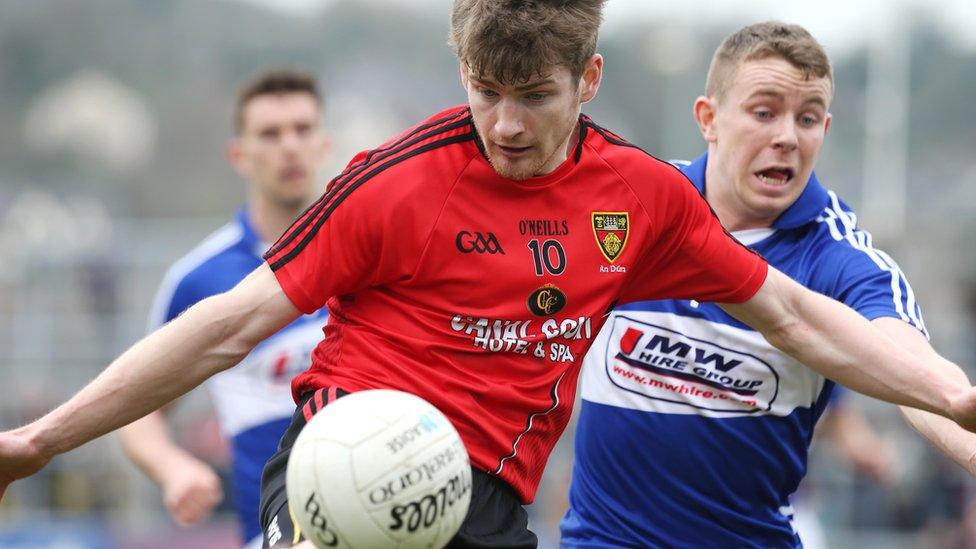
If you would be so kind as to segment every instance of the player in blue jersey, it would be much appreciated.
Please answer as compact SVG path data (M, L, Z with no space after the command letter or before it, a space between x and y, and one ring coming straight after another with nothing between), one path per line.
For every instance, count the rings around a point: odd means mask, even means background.
M314 78L301 72L275 70L259 74L240 91L235 108L235 135L228 146L228 160L248 183L247 202L232 219L170 268L158 292L150 315L149 330L153 331L202 299L228 291L262 263L262 254L322 189L315 174L330 145L321 127L321 100ZM309 366L311 349L320 341L327 314L324 309L317 314L302 316L253 349L239 366L212 377L207 384L223 434L228 437L232 450L232 473L234 501L245 540L257 539L260 545L258 517L261 472L290 421L295 406L290 391L290 380ZM123 429L122 442L133 461L160 486L167 507L177 524L186 525L204 520L222 499L221 483L212 468L177 445L171 436L163 413L157 411Z
M579 112L599 89L604 59L595 50L603 0L455 0L451 25L468 104L446 110L379 149L363 152L266 256L269 260L227 292L205 299L128 349L68 401L28 425L0 432L0 501L10 483L38 472L54 457L137 419L236 364L270 334L326 302L342 310L330 317L330 337L316 351L303 398L308 406L296 410L293 435L325 400L331 380L350 380L353 391L374 387L419 388L433 395L467 425L465 444L497 457L497 465L474 490L478 499L454 543L467 547L531 545L521 506L532 499L541 469L570 410L580 357L593 342L593 332L581 329L586 317L599 329L612 302L657 297L728 299L721 306L812 367L872 396L937 412L976 432L976 389L940 361L913 356L848 307L805 288L729 239L702 199L674 167L651 158ZM289 544L296 538L282 535L292 513L280 492L283 467L271 470L266 510L268 545ZM458 231L490 230L509 235L505 256L473 258L457 244ZM736 388L732 403L782 402L748 377L730 378L718 368L706 380ZM529 236L567 237L573 254L538 254ZM746 360L703 348L702 363L731 370ZM562 353L533 353L560 338ZM710 386L695 395L711 400L717 391ZM623 348L642 344L628 332ZM626 472L622 461L603 474ZM554 382L553 361L563 362ZM521 220L532 230L517 231Z
M575 441L575 459L567 513L560 525L564 547L797 547L802 544L791 523L790 497L804 474L813 427L827 404L834 383L778 350L759 334L711 303L673 300L631 303L617 308L590 349L581 384L582 406ZM834 88L829 61L821 46L801 27L770 22L749 26L730 36L715 53L708 77L705 96L696 100L694 110L708 153L679 167L704 195L725 227L774 266L807 287L848 304L898 344L964 380L966 374L937 355L928 342L921 312L906 278L889 256L875 247L849 207L816 179L813 168L830 123L829 107ZM909 422L957 462L973 472L976 437L928 413L903 408Z

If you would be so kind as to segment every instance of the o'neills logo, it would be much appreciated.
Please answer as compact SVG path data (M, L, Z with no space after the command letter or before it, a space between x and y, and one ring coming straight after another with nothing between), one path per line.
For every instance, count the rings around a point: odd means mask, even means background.
M592 225L599 248L606 259L612 264L622 252L626 244L629 231L629 212L592 212Z
M563 292L552 284L548 284L536 290L529 296L527 304L530 311L537 316L549 316L558 312L563 309L567 302L567 298Z

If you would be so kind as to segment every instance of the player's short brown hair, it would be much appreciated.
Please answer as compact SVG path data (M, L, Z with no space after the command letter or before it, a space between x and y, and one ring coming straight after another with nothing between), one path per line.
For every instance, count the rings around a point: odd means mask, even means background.
M602 21L602 9L606 0L455 0L452 13L450 43L460 61L464 63L477 75L489 76L504 84L524 82L538 76L544 76L553 67L560 65L569 69L575 80L581 77L587 61L596 51L599 27Z
M768 21L747 26L728 37L716 51L711 62L706 83L706 94L721 101L732 84L737 70L742 63L771 58L781 58L803 72L806 79L827 77L833 90L833 75L829 59L821 44L802 26L774 21Z
M254 76L241 87L238 93L234 109L234 128L237 135L243 130L244 122L244 111L248 103L256 97L269 94L273 95L291 93L307 93L314 97L317 104L321 105L321 98L315 78L306 72L288 69L272 69L260 73Z

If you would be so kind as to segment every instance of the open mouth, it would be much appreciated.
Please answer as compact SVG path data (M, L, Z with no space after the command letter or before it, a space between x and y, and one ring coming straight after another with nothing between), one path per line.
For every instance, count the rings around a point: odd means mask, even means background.
M796 174L792 168L783 168L775 167L759 171L756 174L759 180L765 184L773 186L784 186L790 182Z
M531 147L528 146L524 147L516 147L506 146L498 144L497 147L500 151L506 155L511 156L517 156L522 154L528 151Z

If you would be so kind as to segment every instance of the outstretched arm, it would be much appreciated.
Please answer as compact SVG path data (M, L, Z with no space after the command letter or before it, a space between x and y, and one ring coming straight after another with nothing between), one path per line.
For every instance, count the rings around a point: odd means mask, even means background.
M192 389L214 374L235 365L259 342L299 316L299 312L285 295L269 267L263 264L230 291L199 302L179 317L137 343L118 358L93 381L65 403L35 422L15 430L0 434L0 498L11 481L35 473L53 457L129 423Z
M946 370L941 362L921 359L905 350L871 323L843 304L804 288L775 269L770 268L767 278L760 290L749 300L741 304L720 304L726 311L761 332L772 344L824 376L871 397L935 413L950 418L968 430L976 430L976 390L966 381Z
M906 420L913 428L925 437L944 454L968 471L972 475L976 475L976 435L961 428L953 422L943 417L917 409L901 406L900 409ZM917 357L945 371L946 374L968 385L969 381L965 373L956 365L942 357L935 351L924 336L916 328L896 318L883 317L871 322L894 341Z

